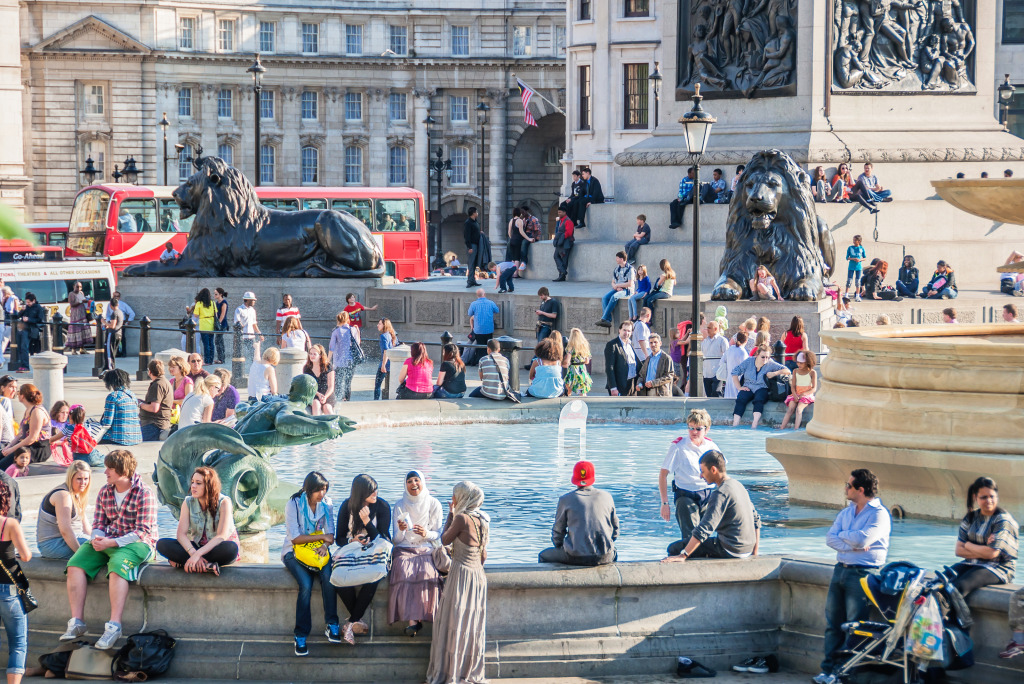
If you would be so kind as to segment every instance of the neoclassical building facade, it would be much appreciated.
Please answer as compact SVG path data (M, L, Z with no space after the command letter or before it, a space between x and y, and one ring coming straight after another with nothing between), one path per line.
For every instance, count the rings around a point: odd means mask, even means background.
M268 4L244 1L128 3L72 2L64 0L24 0L20 6L20 29L25 175L32 178L25 191L26 216L33 221L66 221L75 195L84 184L80 171L90 157L108 182L116 165L133 156L142 171L141 184L176 184L190 173L188 158L200 150L223 157L252 178L258 170L263 185L412 186L424 192L430 209L438 208L437 183L427 171L438 147L453 166L442 182L440 220L445 226L444 249L461 247L461 224L467 207L483 205L492 237L501 239L512 204L528 203L544 219L552 212L560 182L565 125L561 111L565 95L565 5L549 0L510 2L456 0L426 7L403 0L339 6L325 0ZM526 127L515 77L519 77L554 105L536 96L530 106L539 127ZM248 70L257 51L266 70L258 99ZM254 131L258 112L261 131L258 151ZM169 153L164 157L164 129ZM167 127L158 125L166 112Z

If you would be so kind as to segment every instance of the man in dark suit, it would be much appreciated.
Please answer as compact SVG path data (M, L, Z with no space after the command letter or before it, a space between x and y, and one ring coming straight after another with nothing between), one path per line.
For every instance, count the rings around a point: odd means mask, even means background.
M579 214L579 219L576 223L578 227L585 227L585 223L586 211L591 204L595 204L604 203L605 199L601 187L600 181L591 175L591 170L588 166L581 169L582 175L582 185L581 190L582 204L582 208Z
M467 248L467 288L481 285L475 279L476 268L484 266L485 262L481 262L481 251L480 247L481 229L477 218L478 212L475 207L470 207L467 213L468 217L464 224L464 242Z
M639 362L631 346L630 340L633 329L633 322L626 320L621 323L618 330L618 336L607 343L605 349L606 388L611 396L625 396L633 394L633 390L638 370Z

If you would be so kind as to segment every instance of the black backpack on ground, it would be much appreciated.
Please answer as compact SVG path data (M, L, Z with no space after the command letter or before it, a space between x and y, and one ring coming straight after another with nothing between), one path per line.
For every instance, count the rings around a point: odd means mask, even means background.
M151 632L134 634L129 637L126 645L119 650L114 660L113 670L114 678L119 681L138 681L137 677L129 677L134 673L145 673L147 680L165 674L168 670L174 657L175 640L164 630L155 630Z

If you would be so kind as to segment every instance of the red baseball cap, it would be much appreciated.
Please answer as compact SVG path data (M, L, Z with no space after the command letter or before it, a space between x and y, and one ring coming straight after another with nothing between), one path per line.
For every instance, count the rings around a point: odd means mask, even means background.
M571 482L578 487L587 487L593 485L595 481L595 472L594 465L588 461L580 461L575 464Z

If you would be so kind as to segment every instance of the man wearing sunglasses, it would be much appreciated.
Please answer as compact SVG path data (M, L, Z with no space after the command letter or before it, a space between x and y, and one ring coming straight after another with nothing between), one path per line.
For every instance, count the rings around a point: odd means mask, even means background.
M670 521L673 511L681 533L681 540L669 545L668 555L677 555L692 536L693 530L699 523L707 505L707 501L714 487L701 477L699 462L702 455L711 450L720 451L717 445L707 437L711 424L710 414L704 409L693 409L687 417L688 434L672 441L659 473L660 515L666 521ZM670 504L667 494L667 480L671 472L673 499Z

